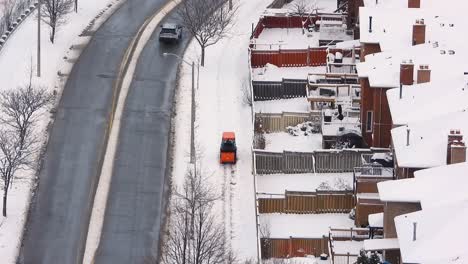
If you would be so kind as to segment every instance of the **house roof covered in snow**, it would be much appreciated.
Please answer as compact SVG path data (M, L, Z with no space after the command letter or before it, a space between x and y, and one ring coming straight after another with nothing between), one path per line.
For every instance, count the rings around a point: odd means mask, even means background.
M391 130L393 145L395 154L395 158L400 168L430 168L447 164L447 151L448 135L451 129L459 129L462 135L468 135L468 111L459 112L446 114L428 121L421 121L408 123L407 125L398 127ZM408 135L409 130L409 140L407 140Z
M387 91L387 96L393 124L399 125L403 125L410 122L428 120L449 113L462 111L468 108L468 78L460 75L459 76L438 81L434 81L408 86L403 86L400 99L400 88L391 89Z
M458 41L459 34L464 30L467 23L464 19L463 8L468 5L463 2L457 2L461 9L454 8L443 1L429 0L431 3L424 8L407 8L407 6L403 6L392 4L378 6L360 8L360 34L361 42L366 43L379 43L382 51L392 50L413 45L413 26L417 20L424 20L425 29L425 37L426 43L431 43L437 41L449 40ZM399 14L397 20L395 14Z
M395 88L400 86L400 65L403 63L414 64L413 80L417 80L417 74L418 70L421 65L427 65L431 71L430 76L431 81L446 80L449 78L463 78L464 69L468 68L468 63L466 59L468 52L464 46L456 44L444 44L440 43L436 45L428 44L418 45L403 49L390 52L383 52L372 54L366 56L366 61L357 64L357 69L359 77L368 77L370 86L374 87Z
M364 249L368 251L381 250L385 250L398 249L399 247L399 242L397 238L387 238L385 239L368 239L364 240Z
M466 239L468 232L468 203L464 202L430 209L425 209L413 213L397 216L395 222L402 259L403 263L415 263L434 264L438 263L455 264L468 263L468 252L466 249Z
M431 208L465 201L468 205L468 194L466 190L468 190L468 162L453 164L417 171L415 172L416 188L414 191L418 193L421 204L423 210ZM433 195L435 191L439 195Z
M386 181L377 183L380 200L384 202L419 202L419 194L414 191L415 190L416 182L415 178L410 178L406 179L392 181Z

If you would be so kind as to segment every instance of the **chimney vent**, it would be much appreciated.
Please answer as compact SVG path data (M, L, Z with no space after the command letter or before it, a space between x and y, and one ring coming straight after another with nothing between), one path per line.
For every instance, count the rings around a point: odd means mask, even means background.
M406 146L409 146L410 144L410 130L411 129L407 128L407 141Z
M449 134L448 137L447 158L447 164L452 164L464 162L466 161L466 146L464 141L463 140L463 136L458 129L451 129Z
M400 84L399 97L401 100L402 98L402 88L403 84L401 82Z
M402 83L404 85L411 85L413 84L414 66L414 65L410 59L409 63L406 63L404 60L400 65L400 83Z
M417 222L413 222L413 241L416 241L417 229Z
M426 26L424 23L424 19L418 19L413 26L413 39L412 37L413 43L412 42L413 45L424 44L425 42L425 36Z
M425 83L430 82L430 80L431 70L430 70L428 65L420 65L418 70L417 73L417 83Z
M420 0L408 0L408 8L420 8Z
M372 33L372 16L369 16L369 33Z

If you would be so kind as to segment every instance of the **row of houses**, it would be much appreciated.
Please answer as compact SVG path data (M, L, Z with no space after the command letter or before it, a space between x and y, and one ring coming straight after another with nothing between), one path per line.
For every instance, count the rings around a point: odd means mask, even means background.
M336 0L336 10L299 14L292 11L268 10L253 30L250 52L255 119L254 159L258 210L261 222L270 221L272 229L265 233L265 226L259 226L262 258L287 258L325 253L330 256L322 263L354 263L361 250L378 253L382 261L389 263L462 263L468 262L461 238L468 230L460 224L467 219L468 196L463 193L467 183L464 177L468 171L464 137L468 131L467 75L463 31L467 23L463 18L465 3L458 0L448 3L435 0ZM446 213L456 217L452 220Z
M468 254L462 237L468 233L468 228L462 223L468 221L468 196L466 192L468 167L464 137L468 131L466 58L463 35L467 25L463 12L467 4L462 1L447 2L430 0L413 1L409 0L390 1L381 0L362 2L358 14L361 55L361 62L356 65L361 89L361 129L364 141L371 147L390 147L391 152L386 155L394 162L386 167L373 168L372 163L356 169L354 178L356 201L356 224L370 228L370 239L364 240L363 248L369 252L379 252L387 263L468 263Z

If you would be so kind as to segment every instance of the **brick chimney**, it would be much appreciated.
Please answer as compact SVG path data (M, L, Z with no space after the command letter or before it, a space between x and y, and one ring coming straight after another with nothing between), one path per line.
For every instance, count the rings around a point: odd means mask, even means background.
M414 65L411 60L409 62L403 61L400 65L400 83L404 85L411 85L413 84L414 66Z
M460 132L460 130L451 129L449 135L448 134L447 160L447 164L452 164L464 162L466 161L466 146L464 141L463 140L463 136Z
M408 8L420 8L420 0L408 0Z
M426 26L424 23L424 19L418 19L413 26L412 41L412 45L424 44L425 42L425 36Z
M419 68L417 72L417 83L425 83L430 82L430 78L431 70L430 70L428 65L419 65Z

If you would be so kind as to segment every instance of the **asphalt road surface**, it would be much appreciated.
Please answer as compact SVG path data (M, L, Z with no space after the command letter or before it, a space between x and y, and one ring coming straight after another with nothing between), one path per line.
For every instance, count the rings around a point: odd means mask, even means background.
M125 106L113 174L100 244L95 259L95 263L131 264L144 263L157 253L161 222L164 214L163 197L167 185L165 181L172 101L176 84L177 58L171 56L163 57L162 52L169 52L182 55L183 48L189 38L185 37L183 42L175 45L169 45L158 42L158 30L152 37L143 51L137 66L136 71Z
M124 54L132 39L145 19L163 6L166 0L128 0L97 32L75 66L66 85L56 116L40 177L36 200L31 212L19 259L20 263L48 264L57 263L65 264L82 262L92 204L100 170L99 160L104 150L106 130L110 115L114 81ZM162 195L164 183L170 114L177 64L175 58L161 58L162 51L180 53L185 42L173 47L161 47L153 37L140 59L134 81L127 101L113 177L100 248L96 263L139 263L157 241L161 216Z

